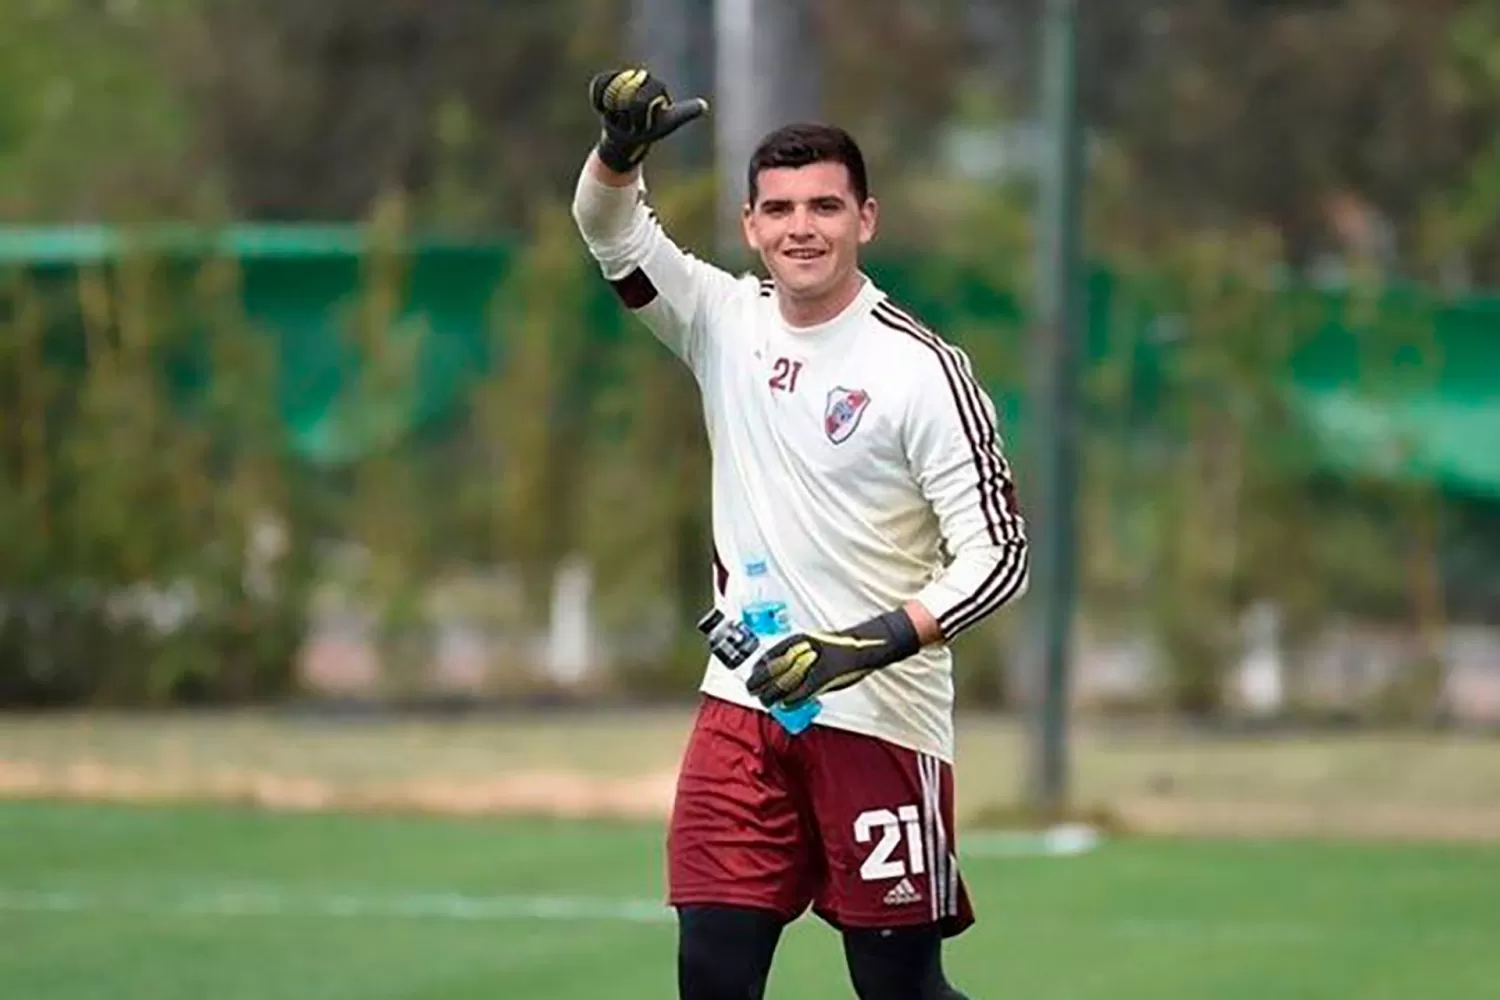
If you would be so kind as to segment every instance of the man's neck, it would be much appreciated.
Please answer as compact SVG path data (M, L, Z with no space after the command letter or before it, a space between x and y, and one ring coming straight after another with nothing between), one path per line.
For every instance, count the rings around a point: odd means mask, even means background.
M783 319L792 327L810 327L822 324L838 316L857 298L865 282L863 275L856 271L852 273L839 285L822 296L810 299L796 299L778 292L778 305Z

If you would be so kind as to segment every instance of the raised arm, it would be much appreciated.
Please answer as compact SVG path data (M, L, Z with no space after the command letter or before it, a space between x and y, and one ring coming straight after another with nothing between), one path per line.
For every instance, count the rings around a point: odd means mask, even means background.
M702 114L707 106L700 98L674 105L660 82L643 69L597 75L590 86L590 100L604 127L599 142L590 153L579 176L572 205L573 216L584 241L623 303L696 372L701 370L707 331L714 308L732 294L737 283L733 277L684 251L670 239L648 206L640 165L651 145Z

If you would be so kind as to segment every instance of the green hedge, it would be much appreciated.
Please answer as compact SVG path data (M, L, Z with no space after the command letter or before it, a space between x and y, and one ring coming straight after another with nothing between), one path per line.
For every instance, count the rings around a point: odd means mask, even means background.
M703 656L686 626L708 595L707 464L696 391L686 373L612 301L559 206L525 245L409 244L378 225L365 235L329 229L238 230L209 239L173 234L118 244L99 231L43 245L0 241L5 270L0 306L0 527L9 541L0 553L0 702L146 702L274 697L292 690L320 543L352 540L373 555L359 595L396 626L422 628L421 595L435 581L472 566L518 566L531 621L541 620L557 560L581 552L597 567L600 624L618 631L665 614L682 636L664 662L628 663L622 682L641 690L689 691ZM1239 610L1258 596L1280 601L1301 636L1338 611L1433 628L1451 614L1491 617L1500 611L1500 555L1482 531L1496 451L1451 418L1500 401L1488 303L1438 304L1409 292L1335 295L1268 286L1269 262L1231 241L1185 240L1145 268L1094 274L1089 283L1083 519L1085 611L1151 629L1169 650L1178 707L1211 712ZM878 281L968 350L996 393L1026 493L1025 318L1013 281L993 259L885 254L869 263ZM200 611L178 630L158 631L111 611L107 598L147 586L191 589ZM1392 419L1408 446L1393 456L1348 410L1354 403ZM282 555L263 566L249 539L268 518L286 532ZM968 641L982 664L1020 619L1011 614ZM997 699L996 671L979 668L961 678L967 698ZM1427 577L1460 584L1432 593L1412 583Z

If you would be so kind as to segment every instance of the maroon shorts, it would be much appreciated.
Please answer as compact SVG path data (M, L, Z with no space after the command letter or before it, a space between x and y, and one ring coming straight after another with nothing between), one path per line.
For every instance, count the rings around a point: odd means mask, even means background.
M958 934L973 923L973 914L957 865L953 821L953 780L950 766L939 759L868 736L816 725L792 738L767 714L707 696L699 711L682 764L668 836L669 901L672 905L729 904L772 910L790 921L811 905L815 913L837 928L878 928L939 922L946 937Z

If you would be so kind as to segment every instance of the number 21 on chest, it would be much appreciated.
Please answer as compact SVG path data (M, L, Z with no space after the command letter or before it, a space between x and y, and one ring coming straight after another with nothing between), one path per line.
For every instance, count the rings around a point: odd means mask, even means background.
M773 372L768 383L772 391L795 392L799 376L804 362L778 356L773 365Z

